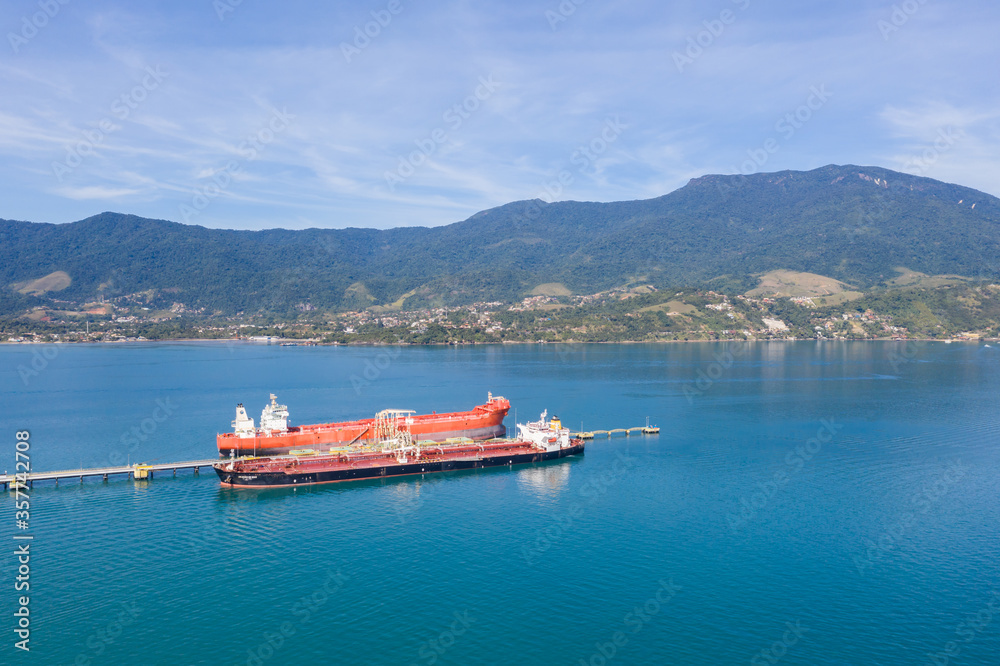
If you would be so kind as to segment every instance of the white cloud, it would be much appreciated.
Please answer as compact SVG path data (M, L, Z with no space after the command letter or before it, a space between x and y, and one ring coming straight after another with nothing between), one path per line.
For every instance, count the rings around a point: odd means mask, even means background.
M60 196L76 200L117 200L140 193L137 189L112 188L97 186L86 186L84 187L69 187L61 188L56 191Z
M895 139L896 152L888 153L883 162L886 166L905 172L964 185L996 194L1000 173L1000 110L974 107L961 108L943 101L935 101L908 107L887 105L881 116L888 126L890 135Z
M772 156L762 170L807 169L829 163L878 163L898 169L924 150L940 127L961 127L965 138L937 157L927 174L1000 194L1000 152L993 51L1000 9L982 0L960 5L944 0L927 6L887 43L875 26L882 12L859 0L832 6L752 4L681 74L670 56L722 9L697 3L613 2L584 4L553 32L545 19L546 3L410 5L349 64L338 46L368 14L353 3L337 2L287 16L245 3L223 23L209 7L164 6L149 15L107 0L62 15L31 47L31 56L0 64L0 87L17 92L0 97L0 188L11 215L40 220L75 209L79 219L93 212L92 205L176 220L178 205L234 159L241 167L232 184L196 222L218 226L327 224L340 225L444 224L511 200L536 197L565 168L575 179L557 198L604 201L659 196L702 174L733 171L775 131L775 121L802 104L812 85L827 84L835 96ZM49 166L104 118L116 126L94 153L58 184ZM384 175L439 127L448 138L394 193L387 190ZM627 129L584 175L571 159L616 114L627 121ZM122 119L113 114L110 106L142 81L147 67L161 67L168 76ZM480 78L493 75L500 86L455 128L443 116L475 92ZM295 118L250 157L240 143L265 131L274 108L287 110ZM41 195L55 191L63 203Z

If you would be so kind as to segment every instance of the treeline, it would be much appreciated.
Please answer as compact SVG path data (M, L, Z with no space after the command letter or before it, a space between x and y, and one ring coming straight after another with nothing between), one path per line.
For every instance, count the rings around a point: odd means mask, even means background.
M148 308L167 308L175 302L212 313L272 313L287 319L306 306L337 312L402 302L404 308L467 304L480 301L516 302L541 283L560 282L577 294L594 293L639 280L661 287L676 283L739 293L756 286L756 275L779 268L822 274L868 290L888 283L898 265L929 274L955 274L984 279L1000 278L1000 199L971 189L873 167L831 166L807 172L703 177L664 197L643 201L604 203L564 202L517 202L477 214L463 222L432 228L231 231L109 213L64 225L0 221L0 314L22 312L33 303L52 302L17 295L10 286L63 270L71 276L71 286L49 295L79 304L102 297L111 300L142 293Z

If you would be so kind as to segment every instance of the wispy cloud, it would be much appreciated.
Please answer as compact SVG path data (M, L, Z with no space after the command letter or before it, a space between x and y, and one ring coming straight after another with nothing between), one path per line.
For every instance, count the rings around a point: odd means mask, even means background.
M101 200L117 202L119 200L139 193L139 190L119 188L118 189L98 186L88 186L84 187L69 187L59 188L56 192L61 196L76 200Z
M343 1L320 6L294 2L279 13L273 6L242 3L221 22L209 3L169 5L139 12L117 0L97 0L61 14L29 47L0 61L0 134L2 217L70 221L107 209L178 220L177 207L235 159L240 167L231 184L196 221L213 227L442 225L515 199L533 198L563 169L574 177L556 198L602 201L660 196L707 172L732 172L775 131L775 124L802 104L811 86L826 84L834 95L805 127L783 142L762 170L813 168L828 163L876 163L902 169L944 125L960 126L966 138L938 157L926 174L1000 194L999 93L991 68L1000 7L985 0L935 0L885 41L877 24L893 7L854 0L832 6L725 1L714 7L691 1L664 4L649 0L585 2L553 31L544 13L559 3L402 3L403 10L349 63L341 48L369 18L369 9ZM572 157L612 115L627 119L628 129L582 172ZM679 72L671 55L718 18L724 9L736 10L736 19L708 41L694 64ZM415 173L391 191L384 176L439 128L447 134ZM114 126L83 162L57 181L50 167L105 120ZM285 109L295 119L251 159L241 145L265 127L272 109ZM464 109L483 76L499 82L494 93ZM154 89L141 89L150 67L166 74Z
M887 105L881 115L893 140L894 152L887 152L882 163L891 168L972 187L996 194L997 157L1000 153L1000 112L997 108L959 107L945 101L922 102L908 107Z

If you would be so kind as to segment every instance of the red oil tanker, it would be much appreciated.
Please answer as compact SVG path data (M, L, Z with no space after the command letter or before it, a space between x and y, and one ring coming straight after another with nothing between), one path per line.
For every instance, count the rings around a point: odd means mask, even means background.
M221 456L269 456L287 454L293 451L323 452L335 447L365 444L383 439L389 427L407 430L415 440L425 440L439 442L462 437L481 440L503 437L506 433L503 421L510 408L510 402L501 396L493 396L490 392L487 402L468 411L437 414L417 415L411 410L386 410L379 415L383 417L324 424L288 426L288 406L278 404L275 394L270 394L271 401L262 411L259 427L255 427L253 419L249 418L242 403L236 407L236 419L232 422L233 432L217 434L217 446ZM384 414L391 414L392 423L386 423Z
M369 447L349 446L322 453L300 451L288 456L274 456L222 461L213 466L223 485L236 488L267 487L283 487L487 468L545 462L584 454L585 443L580 439L573 439L557 418L547 421L544 412L539 421L517 426L519 433L516 439L479 442L468 441L440 443L414 441L410 432L396 425L396 410L386 410L379 413L375 427L379 434L379 441Z

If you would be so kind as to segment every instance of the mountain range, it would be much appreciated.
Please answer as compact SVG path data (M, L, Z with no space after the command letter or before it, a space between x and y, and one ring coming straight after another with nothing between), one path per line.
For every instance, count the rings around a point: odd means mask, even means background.
M512 301L542 290L583 294L640 282L658 286L702 286L741 292L757 287L761 275L776 270L808 272L832 278L855 290L867 290L891 283L904 269L930 275L957 275L980 281L1000 278L1000 199L973 189L877 167L831 165L809 171L704 176L669 194L654 199L611 203L519 201L481 212L463 221L439 227L365 228L250 231L215 229L107 212L76 222L53 225L0 219L0 314L57 301L84 302L144 292L150 302L173 303L217 313L254 312L290 313L306 304L316 308L340 310L372 306L409 307L495 300Z

